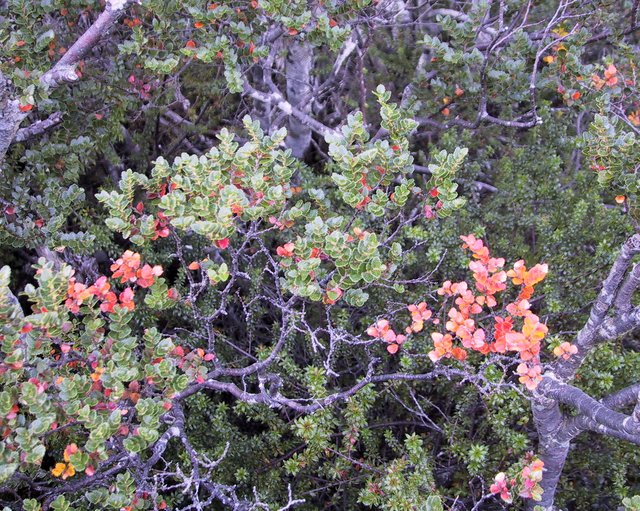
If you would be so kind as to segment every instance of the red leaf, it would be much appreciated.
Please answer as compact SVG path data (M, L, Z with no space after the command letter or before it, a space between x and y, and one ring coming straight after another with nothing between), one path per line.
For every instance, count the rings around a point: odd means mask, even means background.
M223 238L225 239L217 240L215 243L218 248L222 249L226 249L229 245L230 241L229 238Z

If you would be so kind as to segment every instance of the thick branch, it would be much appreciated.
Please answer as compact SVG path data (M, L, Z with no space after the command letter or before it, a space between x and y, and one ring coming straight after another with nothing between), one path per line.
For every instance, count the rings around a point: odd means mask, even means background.
M633 257L640 252L640 235L634 234L625 242L619 255L613 265L607 278L603 283L601 290L593 305L587 322L577 335L575 342L579 352L567 360L559 359L550 370L560 379L566 381L574 376L577 369L588 354L598 341L602 339L601 335L606 335L605 339L613 339L622 333L635 327L638 319L636 314L627 314L620 317L613 323L607 322L605 329L600 329L605 321L606 314L613 304L622 282Z
M620 311L626 312L632 309L631 299L633 294L640 285L640 264L636 264L633 268L620 288L615 300L615 308Z
M601 402L593 398L578 388L558 380L550 376L545 375L538 387L537 392L544 394L544 396L556 400L560 403L568 405L579 411L583 415L596 423L612 430L617 430L628 434L635 435L640 434L640 424L634 417L616 411L608 407Z

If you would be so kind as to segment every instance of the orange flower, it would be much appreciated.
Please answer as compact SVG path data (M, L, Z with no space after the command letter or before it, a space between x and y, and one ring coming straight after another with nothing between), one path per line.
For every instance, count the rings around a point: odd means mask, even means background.
M504 353L506 350L506 334L513 332L513 320L509 315L505 318L499 317L495 317L495 324L494 326L495 330L494 334L495 342L491 346L491 351L499 353Z
M386 333L390 330L390 325L388 320L382 319L383 320L378 320L374 326L370 326L367 330L366 333L371 336L377 338L383 338Z
M379 338L388 343L387 350L389 353L394 354L398 351L400 346L406 341L406 336L401 334L396 334L394 330L390 328L390 324L387 320L383 319L377 321L375 325L371 326L366 330L367 334L375 338Z
M451 283L451 281L445 281L442 285L442 287L437 290L437 294L441 296L453 296L454 294L458 294L462 295L467 292L468 288L468 284L465 282Z
M512 303L508 304L506 308L507 312L513 316L518 316L523 317L531 314L530 308L531 306L527 299L522 299Z
M70 456L78 452L79 449L75 443L74 443L67 445L67 446L64 451L64 454L63 454L65 462L70 462Z
M476 329L473 334L466 337L467 338L462 338L462 343L465 348L472 349L486 354L490 351L490 347L485 342L486 335L484 329Z
M601 90L602 88L605 84L605 80L601 79L599 75L595 74L593 74L591 78L593 86L594 86L596 90Z
M109 313L114 312L114 308L117 303L117 297L115 293L110 291L104 295L103 299L103 303L101 303L100 308L101 312Z
M94 372L90 375L91 380L95 382L101 381L101 377L105 370L103 367L97 367Z
M482 240L476 238L473 234L470 234L466 236L460 236L460 240L464 241L463 248L471 250L474 258L479 259L484 262L488 261L489 257L489 253L488 249L484 244Z
M446 329L455 334L463 340L463 344L471 338L473 333L476 329L474 320L469 318L453 307L447 312L450 319L445 325Z
M538 316L530 314L525 317L522 332L509 332L505 334L506 348L507 350L519 352L521 360L525 361L530 360L537 356L540 350L540 342L545 336L548 331L547 326L540 322Z
M83 303L86 300L92 295L95 289L93 286L88 288L83 284L76 282L75 277L73 277L69 280L67 292L67 298L64 305L72 312L77 314L79 312L79 308Z

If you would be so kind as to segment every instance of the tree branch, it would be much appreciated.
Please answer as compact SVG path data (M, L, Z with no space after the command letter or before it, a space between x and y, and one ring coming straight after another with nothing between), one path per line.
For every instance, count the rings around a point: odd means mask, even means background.
M136 0L107 0L105 9L92 24L67 51L59 61L48 71L41 76L40 83L47 89L53 89L63 83L76 82L79 78L74 69L80 61L103 37L109 29L118 19L128 4ZM8 80L0 72L0 163L2 163L10 146L16 139L19 127L23 120L27 117L27 113L20 110L20 105L18 100L12 97L14 92ZM48 119L40 122L46 123Z
M18 130L14 139L15 142L21 142L41 134L50 129L56 126L62 122L63 115L62 112L55 112L46 119L39 120L24 128Z

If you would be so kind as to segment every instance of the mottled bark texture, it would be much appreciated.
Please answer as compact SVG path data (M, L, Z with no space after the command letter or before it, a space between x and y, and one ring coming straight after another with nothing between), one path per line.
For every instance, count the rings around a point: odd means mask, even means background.
M560 359L548 367L541 382L532 397L532 407L539 440L539 453L545 468L541 485L544 491L541 502L529 501L528 509L533 510L537 504L546 511L558 510L554 505L556 488L568 454L571 440L583 431L588 430L629 441L640 445L640 408L638 404L640 385L635 385L599 400L595 399L570 384L580 366L591 351L604 341L611 341L640 326L640 307L634 307L630 301L640 282L638 265L630 269L633 257L640 252L640 235L635 234L625 242L591 309L587 322L577 335L574 342L579 352L566 360ZM577 415L570 416L562 412L560 405L569 406ZM629 415L618 410L635 404L637 408Z
M3 160L10 145L14 139L21 123L26 116L26 113L21 112L19 108L19 101L13 97L13 88L9 80L0 72L0 165Z
M287 101L293 106L308 114L311 108L312 73L314 60L314 48L310 43L297 41L289 45L285 71ZM285 141L286 146L292 150L292 154L298 158L303 158L311 142L311 130L309 126L294 117L289 116L288 123L288 135Z
M104 10L84 34L72 45L58 62L40 78L40 85L47 89L54 89L62 84L77 81L76 67L82 59L104 36L121 15L126 7L132 1L120 0L108 0ZM27 116L27 113L20 110L20 104L17 98L9 80L0 73L0 165L4 161L7 151L16 138L20 125ZM41 133L45 129L35 129L23 132L23 135L34 135ZM46 124L38 126L40 128L51 127ZM35 121L43 124L47 121ZM20 140L26 140L24 136Z

